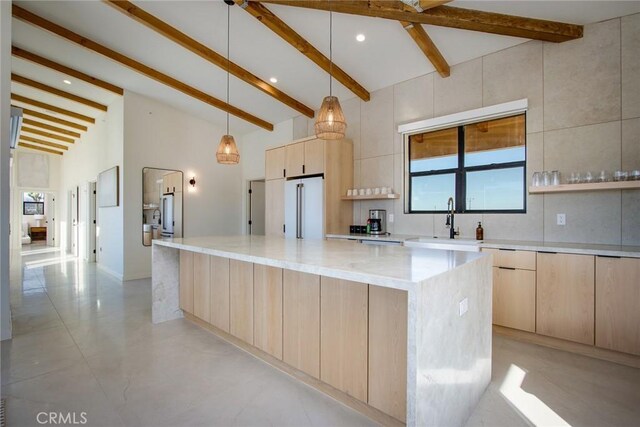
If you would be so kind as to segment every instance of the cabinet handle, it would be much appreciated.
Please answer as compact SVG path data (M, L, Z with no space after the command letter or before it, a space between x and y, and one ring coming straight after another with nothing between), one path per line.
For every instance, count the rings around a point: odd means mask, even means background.
M500 248L499 247L499 251L516 251L516 249Z
M516 270L516 268L508 267L503 267L502 266L498 267L499 269L508 270Z
M303 175L305 172L305 166L303 163L302 170Z
M606 258L620 259L622 258L621 256L605 255L597 255L597 257Z
M286 177L286 169L283 169L283 177Z
M538 251L538 253L547 254L557 254L557 252L547 251Z

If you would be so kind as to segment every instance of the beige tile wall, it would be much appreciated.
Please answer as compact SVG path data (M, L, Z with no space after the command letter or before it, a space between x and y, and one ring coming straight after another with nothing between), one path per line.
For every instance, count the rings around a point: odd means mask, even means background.
M352 98L342 103L348 124L347 136L354 141L354 181L356 187L391 186L402 193L404 178L403 138L395 131L400 124L523 98L530 100L527 118L527 164L529 179L533 171L558 169L563 173L623 169L640 169L640 26L640 13L586 26L583 39L559 44L532 41L451 67L451 77L444 79L432 73L373 92L369 103ZM464 236L473 236L478 220L483 222L486 238L640 245L640 190L527 196L527 214L456 215L456 223ZM405 214L402 199L395 201L355 202L354 223L365 222L370 208L382 208L395 215L395 221L388 226L392 233L446 235L445 215ZM313 133L313 120L300 117L293 122L297 137L304 137L305 121L308 136ZM566 213L567 226L556 226L556 213Z

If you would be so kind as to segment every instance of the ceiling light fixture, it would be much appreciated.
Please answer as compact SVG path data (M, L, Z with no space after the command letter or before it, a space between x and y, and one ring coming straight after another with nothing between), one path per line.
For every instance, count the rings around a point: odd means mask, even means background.
M356 36L356 40L359 42L361 42L365 41L366 38L364 34L359 34Z
M233 136L229 134L229 112L227 112L226 121L226 134L222 136L222 137L216 152L216 158L218 163L223 164L238 164L240 159L239 152ZM226 99L228 105L229 101L229 77L230 51L229 47L230 33L230 7L234 4L234 0L224 0L227 5L227 93L226 91L227 99Z
M68 84L66 85L71 85L71 81L66 79L62 81L64 82L62 83Z
M279 80L275 77L271 77L270 80L271 83L277 83L278 81Z
M331 140L344 138L347 126L345 118L339 102L338 97L332 96L332 12L330 9L330 67L329 74L330 78L329 87L330 91L329 96L324 98L314 126L316 137L322 139L329 139Z

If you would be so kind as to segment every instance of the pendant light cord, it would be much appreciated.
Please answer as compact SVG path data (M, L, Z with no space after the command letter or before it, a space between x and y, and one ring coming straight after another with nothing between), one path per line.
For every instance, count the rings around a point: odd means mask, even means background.
M328 0L329 4L330 12L330 44L329 48L330 52L330 73L329 71L330 77L330 96L332 96L332 45L332 16L331 5L330 0Z
M230 54L230 10L231 6L227 4L227 77L226 94L227 104L229 104L229 76ZM227 110L226 125L226 134L229 135L229 113Z

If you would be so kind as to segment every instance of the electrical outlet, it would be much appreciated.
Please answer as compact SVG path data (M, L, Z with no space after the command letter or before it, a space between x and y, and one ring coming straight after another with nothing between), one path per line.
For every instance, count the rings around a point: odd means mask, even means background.
M389 214L388 217L388 221L389 223L393 223L394 221L394 214Z
M566 214L562 213L558 213L560 214L557 214L557 225L562 226L566 225Z
M468 298L464 298L463 300L459 302L459 316L462 317L468 310Z

